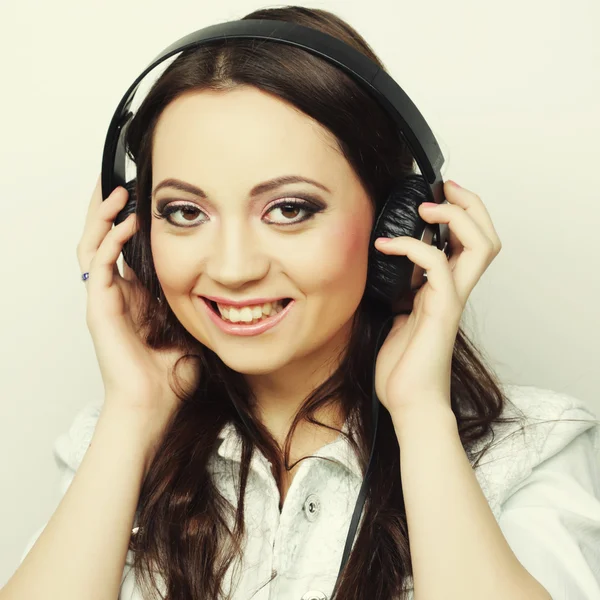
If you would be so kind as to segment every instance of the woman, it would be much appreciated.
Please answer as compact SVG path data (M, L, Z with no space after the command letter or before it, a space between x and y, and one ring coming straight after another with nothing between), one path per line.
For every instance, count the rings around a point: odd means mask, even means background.
M89 272L87 317L105 387L104 404L86 409L55 447L65 466L64 499L0 597L89 597L98 589L106 598L151 598L154 586L170 599L376 599L425 598L589 598L600 593L598 543L600 515L597 421L581 401L543 390L500 385L461 330L460 321L469 295L502 246L481 198L449 181L443 186L448 205L415 207L424 221L450 225L451 258L411 237L376 241L377 252L405 256L428 272L428 282L409 298L376 356L376 334L390 313L364 295L371 228L382 200L397 180L414 175L412 157L385 112L340 70L299 49L272 42L239 41L185 52L170 65L145 98L128 131L128 145L137 167L137 214L111 228L129 195L119 187L103 203L98 183L77 253L82 272ZM365 470L372 431L370 393L375 358L375 388L382 405L370 492L352 554L332 596L351 515ZM289 7L257 11L244 18L287 19L337 36L380 63L360 34L328 11ZM114 264L128 239L136 249L136 264L121 277ZM548 482L558 479L569 493L548 493ZM247 430L238 412L252 425Z

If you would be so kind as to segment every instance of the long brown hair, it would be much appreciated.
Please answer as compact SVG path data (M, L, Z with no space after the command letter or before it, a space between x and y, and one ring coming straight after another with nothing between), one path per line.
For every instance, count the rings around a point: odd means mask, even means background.
M288 469L290 440L297 424L305 420L322 425L314 417L316 410L339 398L349 423L348 439L356 451L365 473L370 449L372 369L377 332L390 313L364 296L356 312L348 348L336 372L309 395L296 416L282 450L252 411L253 395L243 376L231 369L183 328L165 301L154 268L150 244L150 193L152 180L151 159L154 127L163 109L180 94L192 90L226 90L249 84L292 104L331 131L377 210L398 179L414 173L413 158L389 116L355 81L331 64L299 48L267 41L229 40L182 52L156 81L135 115L127 133L127 147L137 169L136 195L139 230L132 242L136 257L134 268L142 284L151 291L143 317L149 345L156 348L176 346L201 359L201 374L199 388L187 394L177 387L181 402L168 426L143 483L137 513L139 529L129 544L134 553L136 578L149 598L156 585L153 570L161 573L169 600L212 600L223 597L223 579L228 568L242 551L244 536L244 497L253 448L258 448L274 466L274 475L280 488L283 472ZM336 596L345 600L387 600L401 597L407 577L412 575L405 508L400 476L399 447L389 413L381 407L373 470L363 522ZM493 440L492 423L514 421L501 416L507 400L493 371L485 365L485 360L460 327L456 338L452 362L451 406L456 416L462 444L475 467ZM384 67L365 40L349 25L329 11L290 6L255 11L243 18L292 21L334 35ZM228 422L232 422L243 442L237 506L232 506L217 490L206 468L216 445L218 432ZM490 437L490 443L477 457L471 453L475 441ZM238 411L252 424L252 433L245 428ZM232 516L236 527L227 527Z

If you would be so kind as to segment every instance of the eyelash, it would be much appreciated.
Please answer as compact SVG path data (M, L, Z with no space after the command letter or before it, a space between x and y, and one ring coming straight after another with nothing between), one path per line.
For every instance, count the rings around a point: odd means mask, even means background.
M315 215L323 210L323 207L317 206L307 199L310 197L303 200L286 200L272 206L268 212L278 208L289 207L297 208L305 211L309 214L304 218L286 223L269 223L281 226L288 226L307 221ZM152 212L156 219L164 219L170 224L179 228L191 228L196 227L206 221L202 221L192 225L180 225L174 222L169 217L173 214L188 209L204 213L197 205L191 204L170 204L163 207L160 212Z

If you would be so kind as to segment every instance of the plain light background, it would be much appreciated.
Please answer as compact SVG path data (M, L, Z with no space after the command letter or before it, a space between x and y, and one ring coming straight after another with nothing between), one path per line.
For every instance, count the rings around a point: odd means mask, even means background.
M558 390L586 400L600 412L599 338L600 334L600 217L598 182L600 119L600 6L597 0L506 0L501 4L471 0L368 0L302 2L302 6L327 8L345 19L363 35L430 124L446 157L444 176L481 195L504 246L471 295L466 314L470 332L504 381ZM237 19L258 8L278 5L249 0L215 2L136 0L84 3L73 0L4 0L0 5L0 197L1 201L0 422L0 587L7 583L31 534L49 519L58 504L58 472L51 450L56 437L67 430L76 414L89 400L102 400L103 388L90 336L85 323L86 294L75 255L92 190L99 174L104 137L116 105L133 80L166 46L190 32L215 23Z

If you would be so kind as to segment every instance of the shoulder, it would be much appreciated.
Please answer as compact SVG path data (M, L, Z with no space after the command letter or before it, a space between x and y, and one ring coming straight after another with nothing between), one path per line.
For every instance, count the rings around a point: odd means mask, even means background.
M502 468L493 478L497 520L503 535L520 563L539 581L553 598L600 598L600 555L597 550L600 537L600 423L593 408L586 402L568 395L545 390L521 390L515 392L517 400L526 408L527 424L533 425L521 443L525 445L525 440L531 445L515 446L521 456L512 468ZM509 473L506 483L500 480L501 473ZM555 423L544 423L549 419L558 419Z
M572 412L582 418L586 416L596 420L597 416L590 404L586 401L563 392L527 385L521 385L503 384L502 388L510 402L509 409L511 404L524 412L525 416L535 419L540 418L555 417L567 412Z
M69 487L91 441L101 409L101 404L90 402L82 407L62 433L55 440L53 446L53 453L59 469L59 482L60 498L64 495ZM47 525L46 521L42 526L37 529L27 541L25 549L20 558L21 564Z
M534 469L559 453L565 452L573 440L587 433L591 438L593 447L600 452L600 425L597 415L588 402L565 393L532 386L504 385L503 390L508 400L501 416L515 419L508 423L494 423L492 427L493 439L482 439L475 449L479 450L491 441L490 447L474 471L496 517L500 515L503 502L528 479Z

